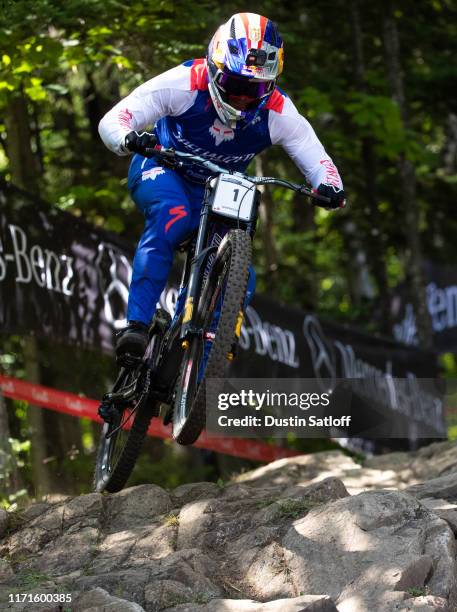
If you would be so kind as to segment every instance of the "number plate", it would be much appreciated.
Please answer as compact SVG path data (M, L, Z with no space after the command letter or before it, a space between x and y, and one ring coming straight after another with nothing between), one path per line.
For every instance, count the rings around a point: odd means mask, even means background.
M215 189L212 204L212 210L218 214L244 221L250 221L252 218L256 190L253 184L247 180L228 174L221 174L218 179Z

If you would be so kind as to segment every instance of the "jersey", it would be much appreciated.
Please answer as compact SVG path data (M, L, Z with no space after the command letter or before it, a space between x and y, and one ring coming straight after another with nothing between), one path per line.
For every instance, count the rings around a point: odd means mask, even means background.
M201 156L231 170L244 172L254 156L272 145L281 145L315 189L322 183L342 190L343 186L338 171L319 140L310 124L298 111L289 97L276 86L267 103L258 113L252 122L234 130L221 122L212 103L208 87L208 73L205 59L196 59L184 63L145 82L117 104L103 117L99 125L99 133L106 146L120 156L130 153L124 148L125 136L132 131L140 132L153 127L161 145ZM143 180L153 177L143 156L136 154L133 158L129 174L129 186L144 176ZM206 169L194 165L181 170L187 179L196 182L204 182L209 174Z

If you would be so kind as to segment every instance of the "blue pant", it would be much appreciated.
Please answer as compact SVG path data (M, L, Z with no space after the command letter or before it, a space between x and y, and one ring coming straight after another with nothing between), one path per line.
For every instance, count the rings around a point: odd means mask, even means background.
M173 170L157 165L156 161L134 156L129 174L129 186L133 200L145 217L145 226L134 257L132 279L130 287L127 314L127 321L138 321L149 324L155 311L160 295L166 284L171 268L175 249L188 235L198 227L205 186L187 181ZM248 287L247 303L255 291L255 274L251 266Z

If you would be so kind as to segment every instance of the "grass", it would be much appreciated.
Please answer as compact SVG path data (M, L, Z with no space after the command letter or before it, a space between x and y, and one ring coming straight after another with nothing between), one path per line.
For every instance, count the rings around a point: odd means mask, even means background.
M263 500L257 502L256 506L258 509L262 509L269 506L278 501L278 498L271 498Z
M166 526L173 527L178 527L179 525L179 514L177 513L171 513L167 515L166 515L164 519L164 522Z
M425 596L427 593L427 587L411 587L407 589L407 593L409 593L412 597L416 597Z
M295 519L300 517L307 513L310 510L318 504L310 500L306 500L302 499L298 500L292 499L285 499L277 502L277 506L276 517L281 518L290 518Z
M17 586L26 590L31 590L41 585L45 582L47 582L52 579L46 574L36 571L26 571L28 570L18 573L16 580Z
M200 593L194 594L196 595L189 594L189 596L177 595L173 596L168 603L167 607L171 606L175 606L183 604L193 603L198 604L204 604L208 603L211 599L211 597L204 593Z

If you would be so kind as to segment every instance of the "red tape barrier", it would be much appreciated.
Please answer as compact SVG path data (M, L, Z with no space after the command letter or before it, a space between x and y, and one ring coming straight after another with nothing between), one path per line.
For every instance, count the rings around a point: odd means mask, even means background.
M70 393L57 390L11 377L0 375L0 386L5 397L18 400L23 400L48 409L78 417L84 417L102 423L102 419L96 414L100 402ZM194 446L229 455L265 462L270 462L275 460L300 454L294 451L265 443L241 438L217 437L210 437L204 430ZM153 419L147 435L166 439L171 437L171 426L165 427L161 420Z

